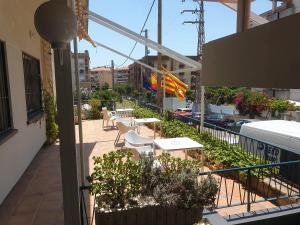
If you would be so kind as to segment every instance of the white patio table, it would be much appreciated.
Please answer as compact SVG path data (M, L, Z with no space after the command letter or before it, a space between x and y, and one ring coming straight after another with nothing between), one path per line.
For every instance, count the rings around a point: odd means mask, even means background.
M134 119L134 125L137 125L138 127L138 133L140 133L140 126L146 123L153 123L154 129L154 140L156 136L156 123L160 123L162 121L156 118L141 118L139 119Z
M154 154L156 153L155 151L156 147L164 151L173 151L184 150L185 154L185 159L187 159L187 151L191 150L195 150L199 149L201 150L201 154L202 170L203 172L203 150L204 146L201 144L187 137L181 137L177 138L172 138L160 139L156 139L152 142L154 142Z

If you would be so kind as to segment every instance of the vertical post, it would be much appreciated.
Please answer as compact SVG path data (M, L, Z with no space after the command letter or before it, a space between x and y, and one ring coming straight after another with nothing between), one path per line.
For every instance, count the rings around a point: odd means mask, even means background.
M148 63L148 50L149 52L148 47L149 46L145 45L145 58L146 56L145 61L147 65ZM148 39L148 29L145 29L144 33L145 31L145 38Z
M272 0L272 13L275 13L277 6L277 0Z
M250 199L251 194L250 189L251 191L251 173L250 168L247 172L247 192L248 190L247 195L247 212L250 212L251 210L251 197Z
M250 15L251 5L251 0L238 0L237 17L237 32L242 32L249 28Z
M201 86L201 108L200 106L201 110L200 125L200 130L202 133L204 128L204 124L205 108L205 87L203 86Z
M74 55L75 76L76 84L77 107L78 120L79 136L79 144L80 164L80 169L81 181L81 185L84 186L85 184L85 177L84 158L83 139L82 119L81 112L81 98L80 83L78 67L78 46L77 37L73 39Z
M162 0L158 0L158 27L157 25L158 31L158 44L161 45L162 43ZM160 73L158 73L157 76L157 104L162 110L163 106L162 97L162 93L161 84L162 78ZM161 70L162 58L162 56L160 52L158 52L157 65L157 69L160 70Z
M140 101L142 101L143 86L143 67L144 66L140 65L140 71L141 69L140 76L140 91L139 95L140 97Z
M56 81L57 104L59 129L60 151L61 171L63 195L64 219L64 225L80 225L80 214L79 191L77 168L76 145L74 123L73 98L72 91L71 61L70 48L69 44L67 49L63 50L63 64L60 63L60 54L59 50L54 50L55 73Z
M114 91L115 85L115 77L114 64L114 60L111 60L111 66L112 80L112 88Z
M149 53L148 47L149 46L145 45L145 60L144 60L147 65L148 65L148 51ZM143 89L143 79L145 75L147 78L147 68L144 69L144 73L145 74L141 75L141 79L142 91ZM145 38L148 39L148 29L146 29L144 30L145 36Z

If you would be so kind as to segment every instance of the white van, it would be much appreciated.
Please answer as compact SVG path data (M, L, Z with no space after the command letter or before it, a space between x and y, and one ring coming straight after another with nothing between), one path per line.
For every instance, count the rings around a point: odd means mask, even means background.
M242 125L240 133L242 135L268 143L290 151L300 155L300 124L299 122L280 120L270 120L266 121L261 121L244 124Z
M300 124L299 122L280 120L271 120L267 121L262 121L249 123L242 125L240 134L242 135L240 138L240 144L249 144L249 137L259 141L252 141L252 149L250 151L254 154L263 158L268 162L278 163L283 162L300 160ZM300 166L299 164L295 165L296 164L288 166L280 166L280 173L283 177L292 182L300 186L300 175L299 177Z

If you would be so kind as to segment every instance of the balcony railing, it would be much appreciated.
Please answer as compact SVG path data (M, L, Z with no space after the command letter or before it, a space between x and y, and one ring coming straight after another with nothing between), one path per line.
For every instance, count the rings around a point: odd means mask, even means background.
M199 133L209 134L212 139L222 142L226 147L235 151L240 151L249 158L253 159L258 165L218 170L198 174L201 176L205 176L209 174L216 174L219 178L219 190L216 202L216 209L243 205L247 205L247 211L251 211L251 204L269 201L277 205L292 203L299 199L300 195L300 162L298 155L288 150L270 143L252 138L215 125L204 122L204 128L200 130L200 120L191 117L181 116L176 116L176 119L198 129ZM160 108L155 105L142 102L138 102L141 106L146 107L160 113ZM220 192L225 189L225 194Z
M294 161L259 165L241 168L237 168L217 170L199 173L199 176L206 176L210 174L216 175L219 182L219 189L215 204L216 209L246 205L248 213L251 209L251 205L258 203L269 201L278 206L294 203L300 198L300 186L287 177L282 175L300 165L300 160ZM300 177L300 170L295 170L294 175Z

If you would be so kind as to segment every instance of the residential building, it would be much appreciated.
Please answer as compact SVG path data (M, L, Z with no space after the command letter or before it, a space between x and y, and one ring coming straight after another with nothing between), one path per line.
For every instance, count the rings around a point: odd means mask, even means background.
M129 65L129 76L128 80L131 85L133 85L134 88L138 89L140 88L142 83L141 76L141 72L142 70L142 74L147 76L148 78L152 72L148 69L144 68L138 64L136 63L132 63L134 64ZM186 68L184 64L180 63L173 59L167 56L163 56L162 59L162 65L167 69L170 71L174 71L176 70L185 69ZM181 72L177 74L173 74L176 76L182 81L188 85L191 89L195 89L195 79L196 73L194 72ZM157 68L157 56L148 56L143 58L139 60L142 61L155 68ZM198 56L187 56L190 58L196 60Z
M112 88L112 76L111 67L101 66L102 67L98 67L91 69L91 85L92 89L98 88L96 87L102 88L105 83L107 83L109 86L109 88Z
M115 84L122 83L126 83L128 82L129 72L129 68L127 67L119 67L121 68L116 68L115 71L114 78L114 82Z
M79 74L80 88L91 90L91 85L90 66L90 60L89 53L87 50L82 53L78 53L78 70ZM72 83L73 91L75 91L76 87L75 71L74 54L73 52L72 54L71 60L72 70Z
M45 1L40 0L32 1L0 1L0 103L0 175L1 179L0 192L0 205L15 185L37 153L46 141L46 127L45 118L43 110L43 93L47 92L53 95L52 58L52 52L49 43L41 39L35 28L33 17L35 11L38 6Z
M275 4L273 9L263 13L260 15L270 21L274 21L288 16L296 13L300 12L300 1L298 0L292 0L290 1L275 1L276 4ZM265 89L259 88L261 89L254 89L256 90L264 93L269 96L287 100L300 101L300 89L284 89L264 88ZM277 6L277 2L281 2L280 5Z
M98 67L91 69L91 85L92 89L95 89L97 87L102 88L105 83L109 84L109 88L113 88L113 77L111 67L105 66L101 66L99 67ZM115 68L114 73L114 84L122 83L126 83L128 82L129 68L127 67L121 67L119 68Z

